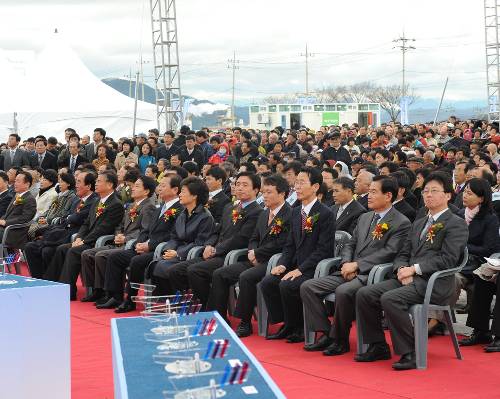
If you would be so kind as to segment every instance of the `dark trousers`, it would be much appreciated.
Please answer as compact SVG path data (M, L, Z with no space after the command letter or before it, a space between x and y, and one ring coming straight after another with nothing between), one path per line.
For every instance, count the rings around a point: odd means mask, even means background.
M137 254L134 249L128 249L124 250L113 251L109 256L106 263L105 282L104 287L106 291L117 298L122 298L124 288L123 283L126 270L130 265L129 278L129 283L127 286L127 292L129 299L133 296L137 295L137 290L132 288L130 285L131 282L136 283L142 283L144 280L144 274L146 269L154 257L154 252L149 252L141 254Z
M396 279L391 279L377 284L364 287L357 292L356 299L356 307L361 325L361 329L364 343L369 344L380 342L385 342L384 332L382 326L382 310L384 311L389 327L395 353L399 355L403 355L414 351L414 329L408 312L411 305L422 303L424 298L417 291L413 283L404 286Z
M192 289L194 297L198 299L202 305L202 309L206 309L206 307L210 290L211 281L213 272L224 264L224 257L215 257L204 261L202 258L197 258L182 262L172 265L169 274L170 283L173 290L186 290L188 287Z
M64 262L59 280L60 282L70 284L71 290L72 295L76 295L76 283L81 270L81 256L82 252L93 247L87 244L83 244L76 247L72 247L68 249Z
M355 318L355 299L357 291L365 285L359 277L347 282L342 276L334 275L330 275L321 278L311 279L302 284L300 288L301 297L306 311L305 316L308 328L312 331L328 333L333 338L338 341L348 341L349 337L350 329ZM335 294L335 309L333 325L330 325L327 309L323 300L327 296L334 292Z
M36 240L26 244L24 251L30 272L32 277L42 279L48 267L49 266L56 251L57 246L49 246L45 245L43 240Z
M299 276L293 280L280 280L285 275L277 276L269 274L264 277L261 283L261 289L268 311L271 323L278 323L284 320L286 327L292 328L300 328L303 324L303 307L300 295L300 286L312 277L304 275Z
M154 294L158 296L169 295L173 295L177 291L172 285L170 281L170 273L173 269L174 265L182 262L177 259L172 259L170 260L161 260L150 265L148 273L151 276L152 284L156 286Z
M106 261L110 250L111 251L116 250L114 245L107 245L107 246L96 248L91 248L84 251L81 256L81 267L82 281L85 287L102 288L104 287L104 278L106 266ZM98 254L101 256L98 258Z
M466 325L484 332L490 331L489 324L491 303L494 295L496 295L496 301L493 312L493 321L491 327L491 332L495 337L500 338L500 278L497 277L496 283L489 282L482 279L477 276L474 276L474 288L470 311L469 312Z
M64 264L66 255L68 251L71 247L71 243L68 243L57 246L54 255L43 277L44 279L56 282L59 281Z

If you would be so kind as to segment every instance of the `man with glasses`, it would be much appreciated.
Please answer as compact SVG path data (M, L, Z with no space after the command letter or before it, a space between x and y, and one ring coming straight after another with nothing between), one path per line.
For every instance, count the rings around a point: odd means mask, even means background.
M413 323L408 312L411 305L423 303L429 277L435 272L456 267L460 262L468 237L468 228L465 221L451 212L447 206L453 191L451 176L447 173L438 171L432 173L424 180L422 194L428 213L427 217L419 219L413 224L409 234L401 250L394 261L394 269L395 277L377 284L361 288L357 294L356 310L362 323L363 342L370 344L367 352L359 354L354 359L359 362L369 362L390 359L391 353L382 328L382 311L384 311L389 327L395 353L402 357L391 366L396 370L416 369ZM431 298L432 304L447 304L455 289L454 275L436 281Z

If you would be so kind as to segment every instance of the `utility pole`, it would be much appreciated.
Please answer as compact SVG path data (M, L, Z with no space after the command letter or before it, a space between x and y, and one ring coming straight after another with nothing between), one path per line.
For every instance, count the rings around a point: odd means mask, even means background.
M132 78L133 78L132 74L132 70L130 67L129 72L129 74L127 75L125 75L123 76L129 80L129 97L133 98L132 97Z
M231 118L233 127L234 127L236 122L235 113L235 70L240 68L237 64L239 64L239 60L236 59L236 53L237 52L233 51L233 59L229 59L228 61L229 65L228 64L228 69L232 69L232 90L231 111Z
M133 135L134 139L136 135L136 131L137 111L138 91L139 77L141 72L137 71L136 76L135 87L134 106L133 128Z
M149 61L144 61L141 53L139 64L141 65L139 65L141 85L141 96L140 98L143 102L145 99L145 95L144 80L143 65L145 64L149 64Z
M392 48L397 48L401 50L402 54L402 98L406 97L406 89L405 74L406 70L405 61L405 55L407 51L415 49L415 47L413 46L408 45L408 42L413 42L416 40L412 38L413 39L406 38L404 33L403 31L403 35L397 39L394 39L393 42L399 44L395 46Z
M488 104L488 120L491 122L496 121L500 121L500 0L484 0L485 41L485 52Z
M305 94L307 98L309 95L309 72L308 61L309 57L315 56L314 55L314 54L308 52L308 46L306 42L305 53L302 53L299 55L305 57Z

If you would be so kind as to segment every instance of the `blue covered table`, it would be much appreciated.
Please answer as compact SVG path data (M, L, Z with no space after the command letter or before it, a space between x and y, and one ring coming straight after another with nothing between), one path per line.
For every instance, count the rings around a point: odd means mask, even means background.
M205 376L201 374L194 378L184 378L172 381L172 373L167 372L164 365L155 362L153 356L159 353L158 347L159 343L146 340L145 334L150 334L152 329L155 325L145 318L139 317L113 319L111 323L114 377L115 399L136 399L165 398L163 392L181 391L209 385L211 378L218 380L223 373L225 368L230 364L248 362L250 371L244 384L226 385L221 388L226 392L224 397L233 399L240 398L284 398L284 396L258 361L248 350L232 330L217 312L202 312L197 314L179 317L179 324L195 326L198 321L215 318L218 326L211 336L199 336L193 339L198 342L198 350L192 350L185 352L175 352L179 356L193 356L193 352L199 352L202 358L211 341L228 339L229 344L224 358L208 359L211 365L210 372Z
M70 357L70 326L69 285L62 284L15 275L0 275L0 340L1 344L0 367L0 398L28 399L37 398L66 399L71 398Z

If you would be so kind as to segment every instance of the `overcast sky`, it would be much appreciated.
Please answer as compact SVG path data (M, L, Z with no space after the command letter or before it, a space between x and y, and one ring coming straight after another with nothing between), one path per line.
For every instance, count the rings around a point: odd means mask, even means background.
M310 90L327 85L350 84L367 80L379 84L401 83L402 53L393 48L392 40L400 36L404 30L407 37L417 39L413 44L417 49L407 53L407 81L415 87L422 98L436 98L440 96L446 76L451 76L446 100L475 100L485 103L486 89L483 0L353 0L343 1L321 0L177 0L177 9L181 71L181 82L184 94L215 101L229 101L231 94L231 72L226 65L235 49L240 68L236 71L236 96L239 103L248 103L266 96L305 91L304 51L307 42L310 54ZM152 61L151 30L148 0L0 0L0 48L8 50L41 50L56 26L86 65L99 77L122 77L137 68L141 50L145 60ZM151 82L152 64L146 64L144 68L147 81Z

